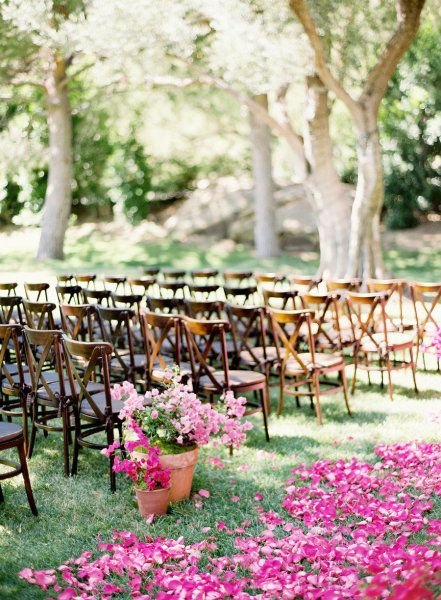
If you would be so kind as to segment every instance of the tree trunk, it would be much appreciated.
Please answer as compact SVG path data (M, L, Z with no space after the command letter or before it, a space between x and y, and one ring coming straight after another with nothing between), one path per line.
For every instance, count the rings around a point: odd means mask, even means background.
M307 104L306 113L305 154L310 166L310 174L307 180L307 184L311 191L313 209L315 214L320 242L320 275L326 278L342 277L346 271L349 240L349 225L351 210L351 201L348 189L341 181L336 170L332 150L332 142L329 130L329 119L328 92L317 75L307 77Z
M49 152L48 181L42 218L40 242L37 257L43 259L62 259L65 234L67 228L71 207L72 155L72 135L71 112L69 101L65 70L66 66L62 59L56 56L53 59L52 67L45 82L48 107Z
M368 107L363 112L363 118L358 120L355 125L357 140L357 187L351 217L351 232L349 246L349 254L347 276L354 277L361 273L364 277L384 277L384 268L381 253L380 236L379 232L380 214L384 198L384 191L383 172L380 141L377 122L377 111Z
M273 179L272 174L271 141L271 132L267 124L263 123L254 113L250 111L250 137L252 149L253 181L253 189L255 212L255 224L254 235L256 256L260 258L270 258L280 255L280 249L276 226ZM254 100L267 110L268 106L267 94L256 95Z

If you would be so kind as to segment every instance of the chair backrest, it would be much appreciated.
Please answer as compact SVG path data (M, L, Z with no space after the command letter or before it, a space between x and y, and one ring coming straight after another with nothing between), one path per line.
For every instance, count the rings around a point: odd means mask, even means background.
M14 324L14 323L22 325L24 324L24 316L23 299L19 296L0 296L0 323L5 324Z
M316 331L313 331L313 335L316 341L320 335L329 347L334 347L338 350L342 350L342 340L339 317L340 308L338 304L339 298L338 293L327 293L311 292L301 294L300 298L305 309L310 309L314 310L314 315L311 319L316 326ZM326 326L328 323L333 327L334 338Z
M53 404L63 403L67 397L65 385L65 373L62 349L62 332L58 330L43 330L24 327L25 348L27 363L29 369L32 391L35 394L39 388L44 388L49 401ZM58 390L54 390L48 383L53 383L53 379L48 382L45 375L48 367L55 370L58 374Z
M132 294L139 294L146 295L150 290L156 283L156 276L144 276L146 277L134 278L128 279L128 283Z
M273 290L264 289L262 292L265 306L272 308L283 310L296 310L296 299L298 296L298 292L294 290L287 291L277 290Z
M56 290L58 302L64 304L80 304L82 300L82 290L81 286L77 285L57 285Z
M111 386L110 377L110 361L113 350L111 344L104 342L82 342L71 339L64 335L62 341L65 356L71 395L77 407L81 407L81 401L86 400L90 405L96 418L103 422L112 416ZM104 387L105 399L104 413L94 400L94 396L87 389L90 382L96 380L98 371ZM79 370L76 365L82 364L83 368Z
M270 288L271 289L279 284L282 284L285 280L285 276L281 274L275 273L255 273L254 277L258 285L262 289L266 289Z
M75 276L72 274L62 274L56 276L57 282L58 284L65 285L72 285L75 280Z
M167 268L166 268L161 271L163 278L167 281L182 280L184 279L186 275L186 271L181 269Z
M92 342L95 336L95 330L94 326L96 314L96 306L87 304L85 305L73 305L61 304L60 309L62 326L64 333L74 340Z
M94 289L95 287L95 283L97 276L96 274L77 274L76 276L75 274L75 279L76 283L82 287L84 289Z
M179 366L181 362L181 318L175 315L157 313L149 311L143 311L141 314L142 331L144 336L147 361L147 375L149 380L151 380L153 371L157 369L165 370L169 363L168 358L171 356L175 364Z
M221 393L226 389L230 389L231 386L229 368L229 360L227 346L226 334L230 329L230 325L228 321L220 320L201 320L184 317L183 320L184 329L187 342L187 347L190 357L193 385L196 392L200 389L200 381L203 376L207 376L216 389L217 393ZM223 379L219 379L209 365L210 357L214 354L220 354L220 361L222 365ZM213 353L215 341L219 343L219 348Z
M160 272L160 268L159 267L151 266L149 267L145 267L143 268L143 272L145 275L152 276L156 277Z
M326 287L329 292L341 290L355 291L356 293L360 289L361 281L360 279L353 278L351 279L329 279L325 281Z
M384 346L388 346L388 337L387 316L385 308L388 298L387 292L367 293L348 292L345 298L345 303L349 311L349 318L352 328L352 333L355 344L355 353L363 340L369 338L376 350L380 352Z
M254 349L257 347L263 348L263 361L267 360L267 329L266 324L267 314L264 307L252 306L238 306L230 303L226 303L225 308L232 331L233 343L235 356L239 357L240 353L246 351L253 360L256 366L262 363L262 356L257 355Z
M222 319L222 313L223 303L218 300L199 300L187 299L184 301L185 311L188 316L198 319Z
M398 279L366 279L366 285L368 292L375 293L386 292L388 296L388 300L387 304L393 303L395 299L398 303L399 317L399 322L401 329L403 326L403 290L404 292L405 281ZM400 327L395 326L395 321L392 316L387 315L389 321L396 330Z
M289 362L294 361L297 367L307 376L310 372L308 366L301 356L299 349L300 341L304 342L305 338L302 334L306 328L306 342L310 356L310 364L315 364L315 345L312 333L312 319L314 316L314 312L309 310L297 310L287 311L283 310L269 309L270 317L274 334L279 362L283 371Z
M409 284L414 311L415 319L417 323L418 339L421 342L426 335L432 335L437 329L441 327L441 283L423 283L411 282Z
M23 300L23 303L26 321L27 326L33 329L41 329L54 330L55 328L54 312L56 309L56 305L48 302L32 302L28 300Z
M25 383L24 378L22 357L20 347L20 337L22 329L21 325L17 324L2 324L0 327L0 382L7 382L12 389L24 390ZM12 371L10 367L11 363L16 367L17 371ZM17 372L19 381L14 381L13 377Z
M104 276L102 279L104 289L109 290L115 293L119 291L123 293L125 292L125 288L127 280L126 276Z
M224 285L223 290L225 297L228 302L243 306L248 304L255 305L257 299L258 291L256 285L250 286Z
M4 295L5 292L7 296L15 296L16 294L16 290L18 286L18 284L14 282L1 282L0 285L0 295Z
M168 298L173 298L177 297L182 299L186 297L187 291L187 285L185 281L181 280L176 280L172 281L164 281L159 283L159 292L161 297Z
M197 299L203 299L207 300L211 297L212 298L217 298L220 288L219 284L204 284L194 283L188 285L188 289L192 298Z
M177 314L184 312L184 300L180 298L167 298L148 296L147 299L147 306L150 311L162 313Z
M141 308L141 304L143 299L143 295L137 294L119 294L113 293L113 300L116 308L125 308L134 310L137 315L139 316Z
M218 273L218 270L209 268L205 268L207 269L199 269L191 271L190 275L193 281L201 280L205 282L208 282L208 280L213 280L217 277Z
M308 275L288 275L287 278L288 281L292 287L300 292L309 292L321 282L321 278L319 277Z
M120 367L124 372L126 376L132 378L134 371L135 364L134 353L134 347L132 327L132 321L135 315L133 310L125 308L109 308L97 305L97 311L103 340L111 344L113 348L114 356L118 362ZM126 363L125 358L128 359Z
M24 284L25 294L27 299L29 300L38 302L41 299L48 301L48 295L47 293L50 287L49 283L44 282L38 283L28 282Z
M103 290L87 289L83 288L83 295L86 303L93 304L105 305L109 306L114 306L113 295L110 290Z
M228 270L223 272L223 277L224 281L227 286L237 287L238 285L242 285L246 283L250 286L250 281L254 274L250 271L230 271Z

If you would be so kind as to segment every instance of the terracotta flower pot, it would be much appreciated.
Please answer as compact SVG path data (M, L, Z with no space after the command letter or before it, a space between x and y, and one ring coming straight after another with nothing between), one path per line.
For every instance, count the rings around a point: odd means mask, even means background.
M183 500L189 498L193 479L194 470L198 457L198 447L190 451L178 454L160 455L159 459L162 467L171 469L170 480L171 487L170 494L170 502Z
M168 488L162 488L154 490L140 489L135 488L136 495L140 514L145 517L151 514L160 515L166 514L168 508L170 492L170 487Z

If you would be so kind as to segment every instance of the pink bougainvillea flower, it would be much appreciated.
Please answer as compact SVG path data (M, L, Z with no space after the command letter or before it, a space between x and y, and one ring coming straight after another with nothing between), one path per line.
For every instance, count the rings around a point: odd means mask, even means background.
M234 495L231 497L231 501L235 503L238 503L240 501L240 497L236 495Z
M245 472L249 470L250 469L249 465L245 464L243 464L238 466L238 471L242 471Z
M146 517L146 523L148 524L152 524L154 520L155 516L154 514L151 514Z
M225 467L225 463L220 459L221 458L216 456L214 457L209 457L207 458L207 462L209 462L214 466L220 469L224 469Z
M195 508L199 509L203 507L203 502L199 500L200 501L195 501Z
M198 493L198 495L204 498L208 498L207 499L210 497L210 492L208 490L204 489L200 489Z
M263 499L263 495L259 492L257 492L254 497L254 499L258 502L262 501Z

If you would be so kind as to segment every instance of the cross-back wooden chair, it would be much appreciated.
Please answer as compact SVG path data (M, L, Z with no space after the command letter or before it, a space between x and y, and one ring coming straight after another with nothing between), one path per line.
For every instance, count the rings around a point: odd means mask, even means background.
M25 295L28 300L37 302L42 301L48 301L48 291L50 288L50 284L46 282L40 282L36 283L32 282L25 282L24 285Z
M441 326L441 283L426 283L410 282L409 285L417 331L417 345L416 356L418 358L422 343L426 346L425 350L422 354L424 369L426 369L426 363L425 356L426 352L431 352L430 344L434 334ZM439 359L438 361L438 371L439 369Z
M102 280L104 289L109 290L113 293L117 293L118 292L123 294L126 292L127 276L103 276Z
M328 351L337 352L342 352L344 347L351 346L354 342L351 330L351 335L343 335L340 326L339 312L340 314L339 295L335 292L329 293L312 292L301 294L300 298L304 308L314 311L311 315L311 330L314 340L316 350L324 352ZM307 336L309 333L307 325L302 333Z
M266 289L276 289L281 287L286 280L284 275L277 273L254 273L254 279L256 280L258 289L262 291Z
M156 277L160 272L160 267L154 266L143 267L143 273L148 276L151 276Z
M149 310L153 312L157 312L165 314L180 314L184 313L184 300L180 298L167 298L148 296L147 299L147 306Z
M219 294L220 286L217 284L207 284L193 283L188 285L188 288L191 298L204 300L216 299Z
M161 281L159 284L159 293L161 297L166 298L177 298L184 299L188 294L188 287L186 282L182 280L175 280L171 281Z
M202 300L187 299L184 301L185 313L192 318L207 319L222 319L223 302L219 300Z
M57 297L59 304L81 304L82 300L82 290L81 286L77 285L56 285L56 291Z
M341 278L343 279L329 279L325 281L326 287L329 292L346 290L344 291L351 291L358 292L362 283L360 279L354 278L347 279Z
M18 286L18 284L14 282L0 282L0 294L3 295L12 296L16 296L16 290Z
M353 328L354 344L353 352L354 372L351 390L353 394L355 389L357 369L367 370L370 384L370 372L379 371L381 375L381 384L383 388L383 375L386 371L388 375L388 388L390 399L393 401L392 370L411 368L413 377L415 392L418 393L416 378L416 364L413 350L415 343L415 332L397 332L388 330L386 309L387 293L365 293L347 292L346 302ZM397 352L403 352L403 357L400 361L397 357ZM407 350L409 354L409 361L404 357ZM380 322L381 328L377 327Z
M113 356L110 364L111 370L111 374L116 376L118 380L130 380L135 385L143 382L146 369L146 357L145 352L136 355L133 334L135 311L125 308L106 308L101 306L97 306L97 312L102 334L102 339L112 345L113 349Z
M249 286L223 285L223 290L225 298L227 302L243 306L248 305L255 305L257 300L258 293L257 286L253 285Z
M55 330L55 320L54 313L56 309L56 305L49 302L32 302L25 299L23 302L26 324L26 325L32 329L37 329L41 330L46 329L51 330Z
M230 328L229 322L221 320L199 320L184 316L183 321L190 359L193 387L196 393L204 393L212 403L215 396L222 396L226 391L231 390L237 395L252 392L257 394L258 400L254 402L247 399L247 409L245 414L252 414L262 411L266 440L269 441L267 417L268 412L267 381L264 374L249 370L230 369L226 333ZM213 347L217 340L221 349L219 369L213 369L209 362Z
M209 283L213 283L218 275L218 270L209 268L203 269L197 269L190 272L190 276L195 283L200 282Z
M292 288L300 293L307 293L317 287L321 281L320 277L308 275L288 275L286 278Z
M283 310L294 310L297 308L297 304L298 292L291 290L271 290L266 289L262 290L264 305L269 308L273 308Z
M64 286L69 285L73 285L75 281L75 275L71 274L61 274L56 276L57 282L58 285L62 285Z
M72 339L80 341L93 341L97 331L96 320L96 306L87 304L85 305L77 305L61 304L60 308L62 328L65 334L67 334Z
M38 330L25 327L24 334L26 354L30 377L30 392L28 396L30 403L30 412L32 424L28 453L30 459L33 453L37 431L41 430L46 435L50 432L62 432L63 442L64 475L69 476L69 444L71 440L71 431L72 399L70 391L62 353L62 332L58 330ZM103 388L98 384L94 384L96 393ZM57 423L61 417L61 426Z
M18 324L25 324L23 301L22 297L18 296L8 296L6 297L0 296L0 323L5 324L13 323Z
M9 459L0 458L0 465L8 467L8 470L0 473L0 482L9 478L22 475L24 481L25 489L29 505L32 513L37 516L38 512L34 498L27 465L25 447L25 440L23 430L20 425L13 423L0 421L0 452L17 448L19 459L19 464ZM0 503L4 502L4 496L0 484Z
M27 448L28 440L28 422L27 399L29 391L30 378L27 368L25 372L20 340L22 329L21 325L15 324L5 324L0 326L0 382L1 386L0 391L0 418L20 418L22 422L22 427L25 447Z
M83 288L83 294L85 302L90 304L101 305L110 307L114 306L113 293L109 290L105 290L87 289Z
M116 308L124 308L133 310L139 318L142 303L143 299L143 295L139 294L129 293L131 294L121 294L113 293L113 297L114 303Z
M349 415L351 415L348 396L348 391L344 360L340 353L333 354L316 352L312 330L312 323L313 311L298 310L288 311L270 309L270 316L275 337L278 354L280 381L280 392L277 412L278 416L283 412L285 394L294 396L298 407L300 397L305 396L309 397L314 408L319 425L323 424L320 396L343 391L346 408ZM302 330L306 328L308 332L307 339L307 352L303 352L300 343ZM328 380L327 375L337 374L338 381ZM307 387L309 391L301 391L300 387Z
M366 279L366 285L367 291L371 293L379 293L383 292L387 294L386 314L388 325L391 331L403 331L406 329L412 329L416 324L413 320L411 321L408 316L404 317L404 293L405 281L398 279Z
M127 281L132 294L140 294L144 297L151 292L155 285L157 281L156 276L144 276L146 277L132 278Z
M163 276L164 281L177 281L175 280L182 281L186 276L186 271L181 269L169 268L165 268L161 270L162 278Z
M166 382L167 373L176 365L180 368L182 375L186 378L189 372L189 366L182 363L182 345L181 318L173 314L163 314L149 311L145 311L141 314L142 330L144 337L147 362L147 386L150 390L153 384L162 384Z
M253 273L250 271L233 271L227 270L223 272L223 278L225 286L237 287L243 285L249 286L254 284L253 279Z
M70 394L73 400L73 410L75 421L75 434L71 473L76 476L78 468L78 459L80 447L101 450L114 443L115 438L114 429L118 429L120 439L122 432L122 424L118 415L124 404L123 401L112 399L111 395L110 362L113 352L111 344L104 342L80 342L63 335L63 346L70 387ZM113 471L114 453L111 453L109 463L110 486L113 493L116 489L116 479ZM98 375L103 386L103 391L92 393L92 387ZM107 437L104 444L91 438L103 431ZM75 365L81 362L85 365L84 370L79 371Z
M75 282L83 288L81 289L95 289L95 283L97 278L97 274L76 274L75 277Z

